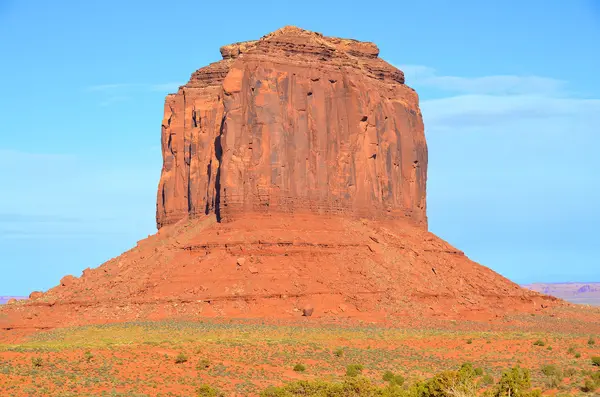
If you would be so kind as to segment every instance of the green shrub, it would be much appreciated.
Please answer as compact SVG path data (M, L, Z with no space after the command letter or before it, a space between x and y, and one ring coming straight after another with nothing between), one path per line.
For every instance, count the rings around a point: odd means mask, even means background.
M389 386L383 389L373 385L369 379L361 377L355 378L346 378L342 383L332 382L327 382L319 380L313 381L297 381L278 387L271 386L260 393L260 397L319 397L323 396L332 397L344 397L348 396L357 397L362 397L383 396L388 397L403 396L403 394L397 394L402 391L397 388Z
M341 348L339 348L334 351L334 355L337 357L342 357L344 354L344 350Z
M575 348L576 347L573 346L569 347L569 348L567 352L569 354L575 354L576 352Z
M474 384L473 376L476 371L470 363L464 363L458 371L447 371L440 373L425 381L419 381L406 388L401 387L398 383L393 383L398 376L391 371L386 371L381 378L390 383L385 386L374 385L369 379L361 376L347 377L341 382L329 382L320 380L306 381L297 381L278 387L271 386L260 393L260 397L474 397L478 395L478 387ZM496 387L483 393L487 397L541 397L541 390L531 390L530 374L528 370L515 367L504 372ZM486 374L480 382L486 385L494 384L494 379ZM361 365L354 364L347 368L362 369Z
M560 376L561 374L561 372L556 365L545 365L541 367L541 371L544 375L549 376Z
M400 374L396 374L390 383L390 384L394 385L401 386L404 384L405 380L405 378Z
M473 379L474 371L470 363L464 363L459 371L445 371L424 382L415 386L416 390L412 390L420 397L439 397L462 396L467 397L476 396L476 386Z
M390 385L394 385L401 386L403 385L405 380L403 376L400 374L395 374L391 371L388 370L383 374L382 379L390 383Z
M562 378L558 376L550 376L549 378L548 376L546 383L545 383L548 388L553 389L558 388L562 382Z
M472 363L466 362L461 365L461 366L458 372L461 379L471 379L477 376L477 370L474 368Z
M577 359L581 357L581 353L577 352L574 357Z
M596 343L594 338L591 335L590 338L589 337L587 344L588 342L588 345L592 346L596 344L594 343Z
M187 362L188 360L187 356L182 352L181 352L176 356L175 361L176 364L181 364Z
M351 377L355 377L361 374L363 369L364 369L363 365L359 364L351 364L347 366L346 371L346 376Z
M540 339L539 339L532 344L535 346L545 346L545 342Z
M600 356L594 356L591 358L592 364L592 365L597 366L599 366L600 368Z
M94 357L90 351L86 351L84 354L84 357L85 361L90 362L93 358Z
M496 387L493 397L503 397L507 396L512 397L528 397L538 392L530 392L531 382L530 373L528 369L523 369L517 366L503 372L501 378Z
M466 343L468 344L472 344L473 342L473 340L471 339L467 339Z
M598 387L598 385L591 379L586 379L582 388L580 389L584 392L590 393L596 391Z
M202 370L206 369L210 367L210 361L207 359L200 359L197 364L196 367L197 370Z
M201 385L197 390L197 397L223 397L226 395L218 389L214 387L207 385Z
M303 372L307 369L306 368L303 364L299 363L293 367L293 370L296 372Z
M475 371L475 375L478 376L482 376L484 372L482 368L478 367L473 371Z
M484 386L488 386L494 384L495 380L494 379L491 375L487 374L483 376L480 382L481 385Z
M32 359L31 359L33 367L41 367L43 365L43 361L41 357L32 357Z
M565 368L564 375L565 377L569 377L569 378L574 376L577 372L576 368L570 367L566 369Z
M547 349L547 350L552 351L553 350L552 346L548 346Z

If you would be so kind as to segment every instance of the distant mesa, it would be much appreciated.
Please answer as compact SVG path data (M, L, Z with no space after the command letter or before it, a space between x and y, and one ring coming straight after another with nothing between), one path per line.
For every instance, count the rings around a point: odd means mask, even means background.
M14 301L26 299L26 297L16 296L0 296L0 304L5 304L9 302L9 301L16 300Z
M166 97L161 132L163 165L158 188L156 218L158 233L141 241L132 249L94 269L86 269L80 277L67 276L46 293L35 293L24 305L2 306L0 328L23 332L74 325L162 319L238 318L285 321L361 322L418 326L453 320L501 324L509 313L541 313L565 302L518 286L495 272L468 259L463 252L427 231L426 194L428 155L418 94L405 84L403 72L381 59L376 44L332 37L288 26L255 40L221 47L222 60L196 70L187 83Z
M573 303L582 304L587 304L596 306L600 306L600 282L566 282L564 283L535 283L522 285L524 286L522 287L535 291L553 296Z

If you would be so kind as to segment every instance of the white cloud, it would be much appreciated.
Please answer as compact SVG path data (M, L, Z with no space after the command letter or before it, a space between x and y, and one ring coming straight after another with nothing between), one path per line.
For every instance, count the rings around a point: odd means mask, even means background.
M460 131L484 127L488 129L498 127L505 128L509 125L518 128L526 124L535 124L537 119L540 123L558 123L568 129L578 125L588 127L600 124L600 99L580 98L569 92L567 82L558 79L536 76L498 75L470 77L445 75L430 67L421 65L400 65L399 68L404 71L407 83L421 93L422 97L421 105L427 130L431 132L440 131ZM438 93L435 99L427 99L423 94L435 89Z
M460 95L439 99L425 100L421 102L421 106L427 127L432 130L450 130L458 128L462 129L485 126L497 126L522 122L534 119L543 119L547 121L569 118L576 124L584 122L598 122L600 118L600 99L561 98L547 96L533 95Z
M555 95L562 92L567 82L560 80L546 77L534 76L497 75L478 77L466 77L442 75L438 74L434 68L420 65L400 65L399 67L405 74L407 85L419 87L428 87L450 92L470 94L495 94L500 95L523 94L531 95L536 94L546 95L548 94Z
M115 103L119 103L122 102L127 101L132 98L128 96L118 95L116 96L111 96L100 102L99 105L103 107L109 106Z

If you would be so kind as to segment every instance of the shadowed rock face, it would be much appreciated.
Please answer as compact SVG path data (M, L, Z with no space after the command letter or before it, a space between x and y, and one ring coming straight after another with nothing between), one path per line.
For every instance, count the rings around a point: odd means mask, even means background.
M188 83L166 98L162 132L163 166L157 199L157 227L161 227L187 217L215 213L219 219L230 220L239 213L302 212L356 216L368 218L407 218L425 228L427 224L425 198L426 194L427 150L417 94L404 84L404 74L378 57L379 50L374 44L329 37L293 27L286 27L255 41L234 44L220 48L223 60L197 70Z

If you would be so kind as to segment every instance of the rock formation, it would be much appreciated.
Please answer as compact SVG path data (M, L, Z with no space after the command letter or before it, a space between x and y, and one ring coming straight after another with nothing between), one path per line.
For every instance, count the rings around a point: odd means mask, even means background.
M403 73L380 59L375 44L328 37L288 26L256 41L235 44L221 48L223 60L196 71L188 83L166 99L162 132L163 166L157 201L158 233L139 242L135 248L94 269L85 269L81 277L65 276L56 287L44 293L33 292L28 300L0 307L0 330L16 332L94 323L175 318L193 320L203 317L235 317L303 321L364 321L415 326L450 320L495 321L502 326L506 313L539 313L563 302L525 289L471 260L460 251L427 231L425 206L427 158L424 130L416 93L404 84Z
M157 199L157 224L159 228L188 216L195 217L211 213L226 219L239 213L257 212L309 213L352 215L367 218L407 218L426 227L425 198L427 155L423 124L417 94L404 83L404 73L377 57L380 51L375 44L329 37L293 27L285 27L256 41L233 44L221 48L222 60L196 71L188 83L166 99L162 131L162 149L164 162Z

